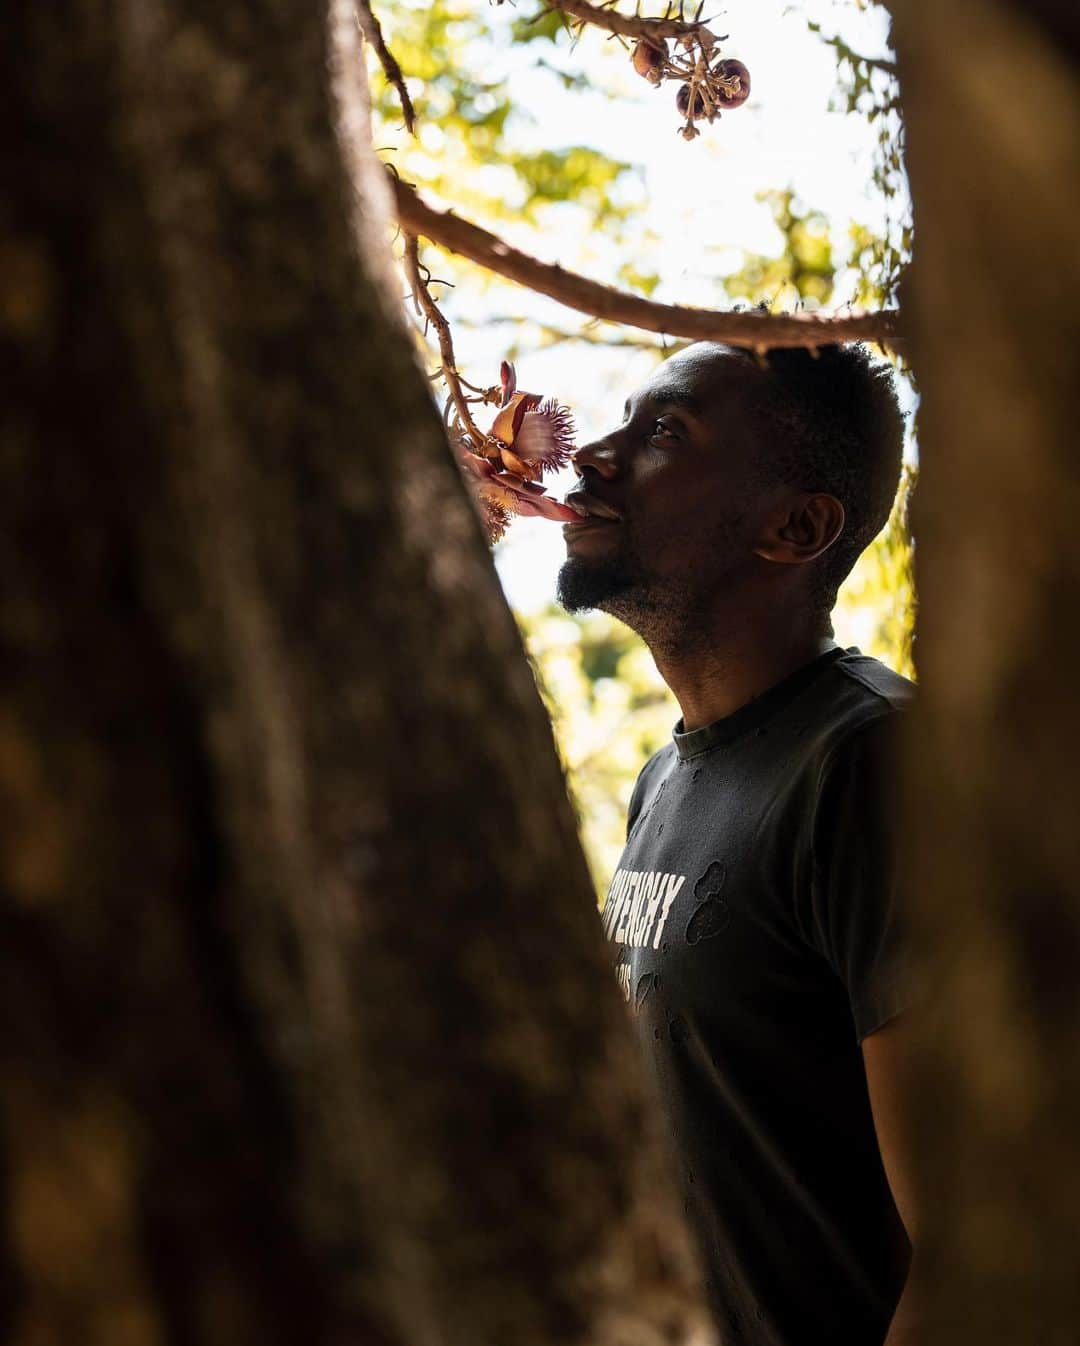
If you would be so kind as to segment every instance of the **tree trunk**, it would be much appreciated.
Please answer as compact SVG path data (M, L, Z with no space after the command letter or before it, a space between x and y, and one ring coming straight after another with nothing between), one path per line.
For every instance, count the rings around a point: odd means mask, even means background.
M924 1346L1066 1345L1080 1333L1078 1250L1080 1099L1080 844L1075 767L1080 750L1080 629L1075 618L1080 604L1080 480L1075 413L1078 269L1076 239L1078 98L1075 6L897 0L894 6L916 216L916 261L906 305L920 390L921 469L914 523L921 602L917 649L922 707L907 776L914 855L910 881L921 929L928 1009L911 1080L912 1130L924 1196L916 1281L926 1316Z
M370 168L361 60L349 4L202 0L23 2L9 18L0 69L9 170L0 227L0 337L12 378L0 445L0 742L4 1167L3 1338L19 1346L352 1343L464 1346L684 1341L698 1330L695 1272L669 1200L652 1114L613 979L546 718L397 309L378 172Z

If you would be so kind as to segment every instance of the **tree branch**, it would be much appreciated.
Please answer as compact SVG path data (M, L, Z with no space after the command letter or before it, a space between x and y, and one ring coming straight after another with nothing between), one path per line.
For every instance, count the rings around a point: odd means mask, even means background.
M646 18L624 15L614 9L590 3L586 0L546 0L545 6L547 10L558 10L580 21L600 28L610 33L633 38L676 38L696 33L706 25L701 21L689 22L681 19L661 18Z
M358 25L365 39L376 53L388 82L396 89L401 105L405 126L409 132L415 134L415 111L400 67L396 59L385 43L379 22L370 7L369 0L356 0L356 13Z
M427 322L435 328L442 363L440 372L446 383L454 407L464 430L471 441L473 452L482 453L488 438L476 425L460 381L449 323L438 307L428 289L429 275L423 275L424 268L419 258L418 240L412 232L405 232L404 239L405 249L404 254L405 268L412 290L413 299L423 313Z
M400 225L408 234L420 234L437 244L507 278L589 316L689 340L709 340L762 350L779 347L812 348L830 343L866 340L898 348L902 340L898 309L842 316L713 311L654 302L545 263L515 248L480 227L449 212L439 211L422 201L414 189L390 173Z

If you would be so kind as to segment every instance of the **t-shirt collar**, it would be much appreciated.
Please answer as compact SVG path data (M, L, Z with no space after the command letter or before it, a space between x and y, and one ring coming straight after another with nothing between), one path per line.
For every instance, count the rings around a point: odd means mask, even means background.
M694 730L684 731L681 716L674 727L673 739L679 759L685 760L715 748L729 745L769 721L817 676L822 669L846 653L859 653L855 646L850 650L834 645L761 694L727 716Z

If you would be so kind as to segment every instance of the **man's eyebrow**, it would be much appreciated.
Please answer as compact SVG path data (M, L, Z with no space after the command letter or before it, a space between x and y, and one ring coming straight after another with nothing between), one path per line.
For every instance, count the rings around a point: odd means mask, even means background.
M677 388L662 388L648 394L646 400L655 406L673 406L681 408L698 417L702 416L701 404L691 395ZM630 416L631 400L627 398L623 410L623 419L625 420Z
M649 400L657 405L675 406L683 409L698 417L702 415L701 405L693 396L677 388L662 388L650 394Z

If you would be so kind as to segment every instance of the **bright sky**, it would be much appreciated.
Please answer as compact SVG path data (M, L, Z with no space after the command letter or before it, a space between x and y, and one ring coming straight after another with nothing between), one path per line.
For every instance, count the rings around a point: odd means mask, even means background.
M691 144L679 138L673 84L654 89L633 73L625 53L596 30L587 30L575 51L541 42L517 47L507 40L512 19L532 14L532 0L521 0L516 12L509 4L489 9L494 41L488 75L511 79L515 104L514 139L525 150L586 144L641 167L626 189L641 209L635 212L636 267L662 276L655 299L718 307L729 306L718 278L740 267L743 249L774 255L782 242L767 205L755 198L763 189L792 187L801 200L831 217L835 239L844 240L851 222L881 228L882 206L870 177L877 128L862 117L828 110L837 88L835 53L807 29L808 16L867 56L886 54L887 17L880 9L851 0L811 0L791 6L776 0L731 0L711 27L716 35L729 34L723 53L740 58L751 71L752 95L743 107L722 117ZM581 443L618 421L624 397L655 367L653 352L559 343L540 350L537 328L491 321L496 318L534 319L566 331L579 331L587 318L506 283L477 292L461 287L440 297L454 327L459 365L474 382L492 382L509 342L519 343L518 386L557 397L575 410ZM495 226L511 241L534 254L603 280L614 280L614 263L627 259L578 207L549 207L540 230L528 221ZM540 520L516 520L495 559L511 605L530 611L552 600L555 575L565 554L558 525ZM588 74L595 92L566 91L553 74L532 67L538 55L551 65ZM848 298L842 278L834 306ZM438 155L437 127L427 148Z

